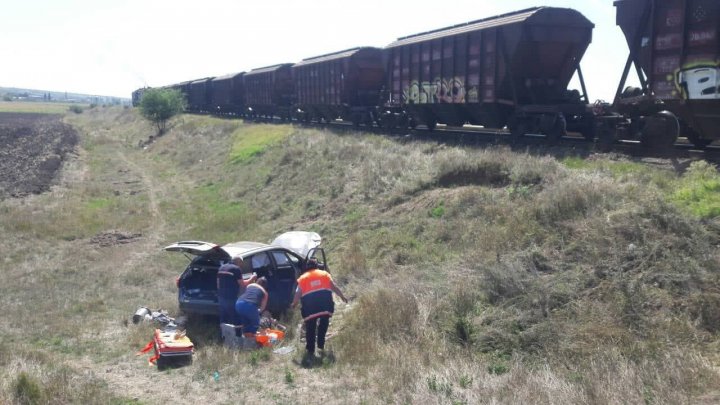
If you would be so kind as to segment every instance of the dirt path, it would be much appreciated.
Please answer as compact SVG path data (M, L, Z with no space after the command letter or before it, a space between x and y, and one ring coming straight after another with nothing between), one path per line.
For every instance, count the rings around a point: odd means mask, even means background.
M149 355L139 357L131 352L121 357L108 361L99 361L89 357L85 357L69 360L73 367L86 374L91 374L106 381L110 390L120 396L144 401L152 397L152 403L182 402L187 399L188 390L211 403L218 401L213 392L203 389L202 382L196 382L192 375L192 367L174 371L175 375L159 373L155 366L148 366L147 359ZM119 167L112 171L120 177L111 181L115 183L132 184L141 189L143 194L147 195L147 210L150 220L142 237L132 241L133 247L125 258L123 265L124 271L129 272L148 262L151 254L164 242L167 228L167 221L160 207L160 196L166 192L161 182L157 181L150 173L154 173L149 163L143 160L144 156L138 154L135 160L121 147L116 153L113 160ZM107 334L125 338L129 330L118 335L116 331L108 330ZM110 245L119 243L116 239L112 239Z
M148 173L152 171L146 167L141 167L136 163L130 160L121 149L117 154L120 160L131 170L134 175L139 177L149 200L148 207L152 220L151 232L145 238L148 249L142 251L148 251L153 247L157 246L161 240L166 230L166 221L159 207L159 202L158 195L160 191L159 187L152 177Z

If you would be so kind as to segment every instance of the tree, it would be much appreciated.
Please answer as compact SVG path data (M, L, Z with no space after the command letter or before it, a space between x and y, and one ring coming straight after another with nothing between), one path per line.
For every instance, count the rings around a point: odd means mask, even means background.
M185 100L183 95L178 89L147 89L143 94L139 106L141 115L156 125L159 136L165 132L167 121L174 116L182 112L185 108Z

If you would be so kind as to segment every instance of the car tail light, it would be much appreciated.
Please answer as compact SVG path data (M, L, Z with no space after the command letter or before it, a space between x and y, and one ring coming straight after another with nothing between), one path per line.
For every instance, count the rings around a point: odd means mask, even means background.
M179 288L180 277L178 277L180 276L176 277L175 282L176 287Z

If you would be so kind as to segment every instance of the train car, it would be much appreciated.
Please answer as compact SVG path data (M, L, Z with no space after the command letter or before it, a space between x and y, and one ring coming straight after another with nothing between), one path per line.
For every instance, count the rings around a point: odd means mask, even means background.
M216 114L225 115L229 114L234 115L242 114L244 110L244 89L243 80L244 72L234 73L214 78L210 82L211 94L210 111Z
M680 132L696 145L702 147L720 138L720 0L615 0L617 22L626 37L630 53L617 93L615 103L618 111L630 119L635 124L628 131L640 131L642 141L654 145L668 145L673 143ZM631 67L631 61L642 84L640 89L625 89L625 83Z
M191 81L189 85L188 103L187 109L191 112L207 112L211 110L212 92L210 83L213 77L207 77L205 78Z
M323 120L327 122L340 118L354 123L358 125L363 122L372 123L376 108L380 100L381 89L384 83L385 77L382 49L370 47L360 47L306 59L294 65L292 69L295 91L296 117L302 121Z
M131 97L132 106L134 107L138 107L142 98L143 93L148 89L148 87L144 87L142 88L136 89L136 90L132 92Z
M277 116L283 119L290 119L291 112L294 96L294 92L291 68L293 64L289 63L285 63L267 67L254 69L246 73L243 77L245 92L245 106L246 110L245 115L252 118L265 117L269 118Z
M438 123L457 126L467 123L495 128L507 126L518 136L528 132L542 133L555 137L563 135L567 127L580 125L579 131L591 127L591 118L586 117L587 97L583 81L583 93L567 91L568 84L579 67L579 63L592 39L594 24L577 11L570 9L537 7L401 38L386 47L388 62L387 75L388 107L402 107L416 120L432 129Z
M181 93L185 100L187 105L189 101L190 95L190 86L192 82L193 81L184 81L186 82L182 82L165 86L161 87L164 88L173 89L177 90Z

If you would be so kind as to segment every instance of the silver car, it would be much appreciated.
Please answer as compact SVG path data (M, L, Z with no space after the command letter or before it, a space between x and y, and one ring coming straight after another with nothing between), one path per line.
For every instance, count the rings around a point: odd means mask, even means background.
M281 234L269 244L245 241L230 243L222 246L212 243L200 241L181 241L165 247L166 251L187 253L190 262L177 280L179 309L186 314L205 314L218 315L217 272L220 266L238 255L244 259L243 274L247 279L254 273L268 280L268 309L274 317L278 317L291 305L296 285L296 281L308 260L314 257L324 269L326 263L324 251L319 246L322 240L319 234L312 232L295 231Z

